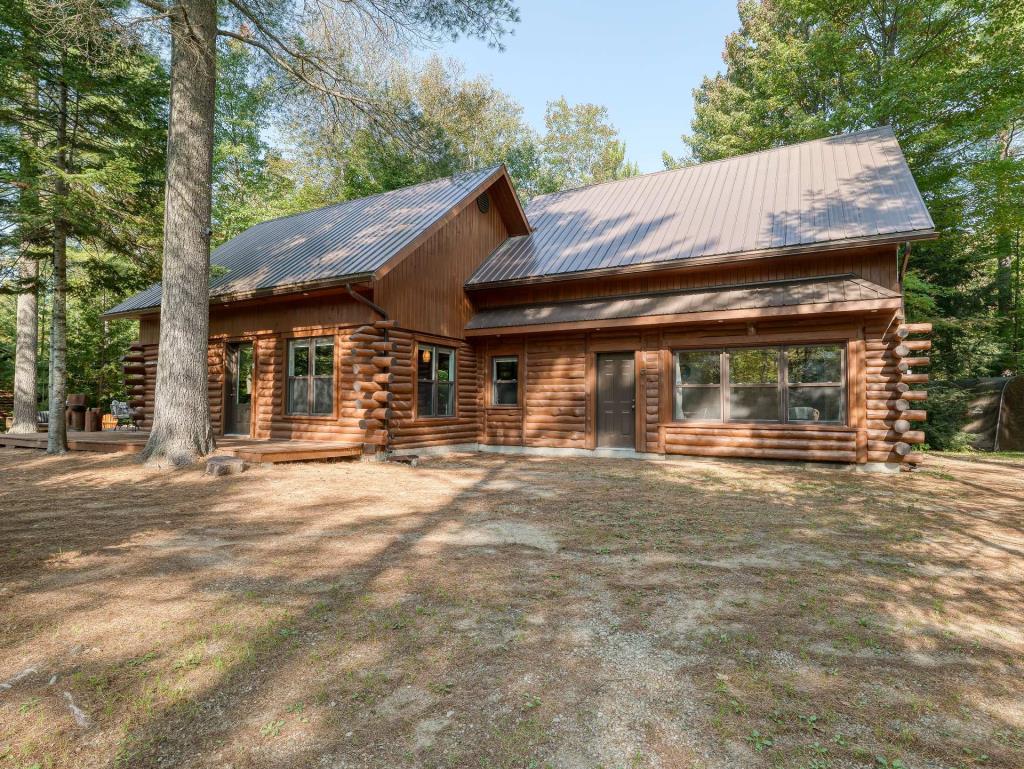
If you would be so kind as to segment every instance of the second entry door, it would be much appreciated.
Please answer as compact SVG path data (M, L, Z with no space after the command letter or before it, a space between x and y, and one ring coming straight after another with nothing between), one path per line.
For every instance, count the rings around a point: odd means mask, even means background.
M598 353L597 358L597 416L596 423L598 448L635 448L635 367L634 352L620 353Z

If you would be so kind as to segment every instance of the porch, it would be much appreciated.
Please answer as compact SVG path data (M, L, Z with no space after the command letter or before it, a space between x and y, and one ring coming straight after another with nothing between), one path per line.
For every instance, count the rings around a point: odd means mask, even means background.
M278 463L361 457L364 451L361 444L331 441L260 440L242 437L218 436L215 454L232 456L254 463ZM141 431L115 431L93 432L68 431L68 448L72 451L87 451L107 453L139 453L145 446L150 433ZM46 449L47 433L13 435L0 433L0 447Z

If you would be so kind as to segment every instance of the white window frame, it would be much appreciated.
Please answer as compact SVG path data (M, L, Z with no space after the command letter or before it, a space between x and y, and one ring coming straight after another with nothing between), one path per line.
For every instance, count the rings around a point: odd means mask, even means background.
M812 424L847 426L849 417L848 361L846 344L841 342L817 342L805 344L761 345L721 348L696 348L676 349L672 351L672 416L674 422L746 423L803 425ZM730 393L733 386L730 380L730 352L765 349L774 350L778 357L778 374L777 387L779 392L778 419L733 419L730 412L731 402ZM688 385L679 381L678 355L682 354L716 352L720 362L719 392L721 419L687 419L678 416L681 393L684 388L697 388L710 389L715 385ZM838 382L820 383L789 383L787 350L798 348L821 347L838 349L840 356L840 378ZM838 420L805 421L790 419L790 388L834 388L840 391L841 412ZM757 385L740 385L737 387L752 387Z
M520 406L519 385L519 355L502 355L491 358L491 405L496 408L517 408ZM500 384L512 384L513 382L516 386L515 395L515 402L510 404L506 403L499 403L497 397L497 386ZM509 362L515 363L516 369L516 378L511 380L507 379L498 379L497 372L499 363L507 363Z

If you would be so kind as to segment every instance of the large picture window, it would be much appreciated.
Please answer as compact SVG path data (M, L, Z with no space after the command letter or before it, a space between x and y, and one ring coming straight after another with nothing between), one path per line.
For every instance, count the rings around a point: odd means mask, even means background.
M309 338L288 340L287 413L290 415L331 415L333 411L334 377L334 341L332 337Z
M417 413L419 417L436 417L453 416L455 412L456 382L456 357L453 349L432 345L420 344L417 351Z
M679 351L674 354L674 416L675 420L804 423L843 423L845 419L845 372L843 348L839 345L794 346L714 350Z
M496 357L492 359L492 406L518 406L518 358L514 356L506 357Z

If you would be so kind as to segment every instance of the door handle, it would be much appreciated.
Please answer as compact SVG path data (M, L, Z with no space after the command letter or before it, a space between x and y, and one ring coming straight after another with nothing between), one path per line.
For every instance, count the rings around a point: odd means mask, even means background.
M634 398L631 403L631 410L635 411L636 406L636 402Z

